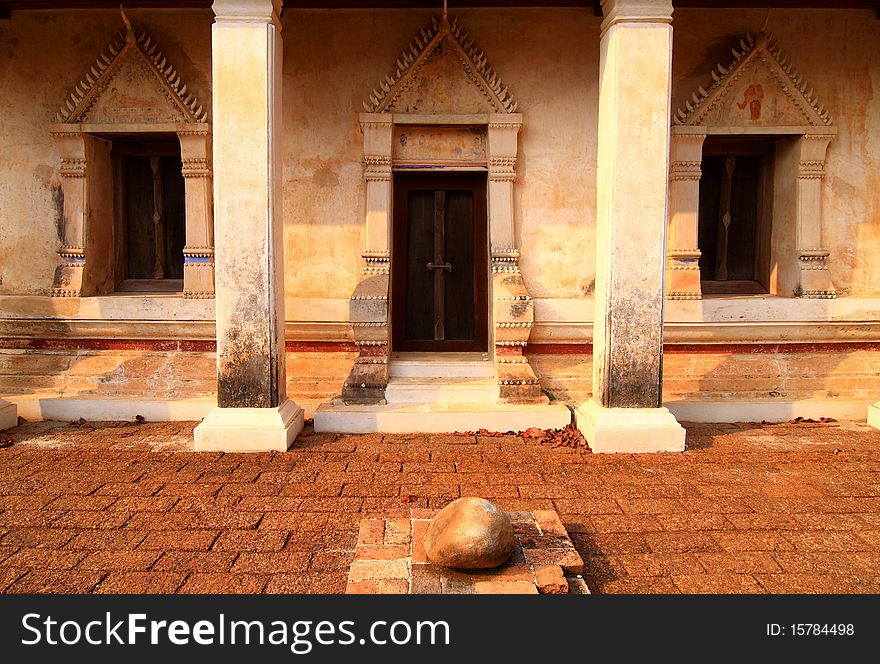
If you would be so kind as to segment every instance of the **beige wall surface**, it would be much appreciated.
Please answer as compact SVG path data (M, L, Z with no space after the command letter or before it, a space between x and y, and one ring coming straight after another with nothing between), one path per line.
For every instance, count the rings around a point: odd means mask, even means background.
M363 152L357 117L375 85L395 68L395 61L432 15L430 11L323 12L286 10L284 14L285 65L284 112L285 201L287 297L348 298L353 291L360 266L364 201L361 160ZM477 43L525 113L515 194L516 229L522 250L521 264L531 296L575 298L591 293L593 276L596 124L599 20L586 10L455 10L470 37Z
M747 32L757 35L766 18L766 28L830 114L839 131L828 150L823 196L823 240L831 255L827 261L838 296L875 296L880 294L880 199L875 194L880 186L880 97L875 93L880 87L880 24L872 10L771 10L768 17L767 10L712 10L676 9L674 16L673 87L673 109L681 108L701 84L706 90L712 82L711 71L719 62L725 66L732 60L731 50Z
M314 11L288 9L284 14L284 198L286 293L298 305L287 312L290 319L344 320L360 267L364 202L358 117L364 100L431 15L427 10ZM455 12L517 100L524 119L515 192L516 230L522 251L521 267L532 297L582 303L576 317L560 306L561 317L588 321L594 273L594 239L599 20L587 9L474 9ZM18 11L0 27L0 294L48 294L58 257L60 213L59 155L47 130L59 106L122 24L118 11ZM842 295L869 296L880 294L880 200L873 193L880 189L880 103L875 96L880 68L880 25L868 11L772 10L767 26L831 113L840 132L829 148L824 197L825 234L833 280ZM675 14L673 109L699 85L707 86L716 62L725 62L742 33L759 30L766 11L679 10ZM147 11L130 10L135 30L148 29L204 104L210 105L210 10Z

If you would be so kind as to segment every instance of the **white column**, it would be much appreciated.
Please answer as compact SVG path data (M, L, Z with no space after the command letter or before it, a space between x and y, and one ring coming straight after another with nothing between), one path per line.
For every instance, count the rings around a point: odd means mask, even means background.
M303 411L287 398L285 376L283 224L280 157L282 48L280 17L281 0L214 0L215 20L212 31L216 318L217 322L218 406L195 430L196 450L286 450L303 426Z
M669 158L671 54L672 46L672 0L604 0L600 63L597 189L597 241L593 365L593 398L576 410L576 422L595 452L683 451L686 432L661 404L662 341Z

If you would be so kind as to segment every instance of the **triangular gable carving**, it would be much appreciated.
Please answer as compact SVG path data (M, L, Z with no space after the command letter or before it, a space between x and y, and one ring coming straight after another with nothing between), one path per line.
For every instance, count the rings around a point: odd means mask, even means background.
M363 104L368 113L407 112L435 113L444 112L473 113L477 112L512 113L516 111L517 105L495 71L487 63L486 57L468 36L455 18L451 23L444 17L433 17L431 24L422 29L398 59L394 73L386 76Z
M90 70L76 86L58 113L56 120L62 123L138 124L169 123L202 123L207 121L207 113L175 69L168 61L156 42L145 31L137 38L126 18L126 30L122 31L99 56Z
M672 119L675 125L723 126L735 127L762 126L831 126L832 119L824 107L820 105L813 92L779 49L768 33L762 32L756 38L749 35L740 40L741 50L732 49L733 59L726 67L720 64L712 73L714 83L707 92L701 85L687 102L684 109L679 109Z

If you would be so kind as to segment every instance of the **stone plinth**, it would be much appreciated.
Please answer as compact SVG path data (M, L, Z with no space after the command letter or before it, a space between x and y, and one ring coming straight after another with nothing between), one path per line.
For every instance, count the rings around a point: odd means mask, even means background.
M685 430L667 408L606 408L591 399L575 410L575 418L578 428L584 435L593 453L630 453L653 452L673 452L685 450Z
M303 410L288 398L278 408L214 408L198 426L195 431L195 447L197 451L252 452L265 451L287 451L303 427L304 417Z
M438 510L412 509L407 516L373 516L361 520L355 557L349 570L346 594L588 594L589 590L583 578L583 562L555 511L509 512L517 542L516 549L508 562L494 569L459 571L439 567L429 562L422 545L429 523Z

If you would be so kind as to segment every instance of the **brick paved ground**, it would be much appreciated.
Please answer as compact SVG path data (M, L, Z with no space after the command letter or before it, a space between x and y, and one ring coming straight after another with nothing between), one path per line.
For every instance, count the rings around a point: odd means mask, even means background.
M880 592L880 433L860 423L688 426L689 451L682 454L592 455L587 449L555 448L521 437L333 435L305 431L290 453L244 454L193 453L191 423L79 425L34 422L9 431L15 444L0 451L0 590L11 592L343 592L363 515L405 516L410 507L440 507L459 495L481 495L509 510L556 509L584 559L592 592L822 592Z

